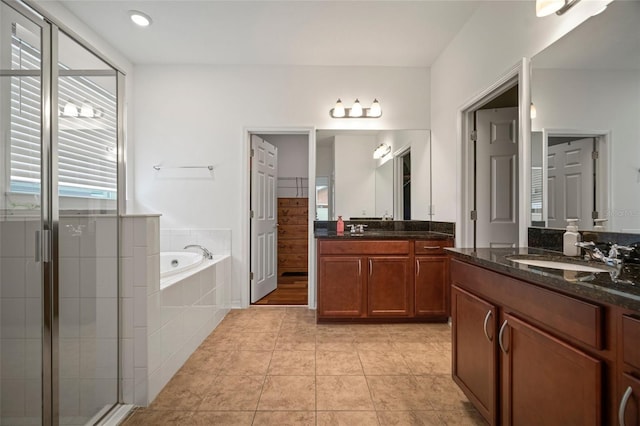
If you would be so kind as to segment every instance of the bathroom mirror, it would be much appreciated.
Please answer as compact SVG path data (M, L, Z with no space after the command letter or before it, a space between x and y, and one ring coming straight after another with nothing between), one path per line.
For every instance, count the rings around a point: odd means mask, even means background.
M579 229L594 229L594 218L605 219L604 230L616 232L640 233L640 97L640 32L636 24L640 21L640 2L615 1L603 12L590 18L568 34L532 58L531 95L536 114L532 119L531 176L531 226L564 227L566 218L580 217Z
M430 220L431 186L431 159L430 134L428 130L318 130L316 136L316 196L318 208L315 215L318 220L336 220L339 215L346 220L352 219L359 220L389 218L396 220ZM378 158L374 158L374 151L381 147L379 154L385 154Z

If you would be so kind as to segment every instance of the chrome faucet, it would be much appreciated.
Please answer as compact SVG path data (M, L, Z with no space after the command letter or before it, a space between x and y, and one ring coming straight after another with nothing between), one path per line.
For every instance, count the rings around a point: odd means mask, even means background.
M189 248L197 248L201 250L202 250L203 254L204 257L208 259L213 259L213 255L209 250L202 246L193 244L192 245L188 245L184 247L185 250Z
M368 225L362 224L351 224L349 225L350 229L350 232L353 233L364 233L364 228L368 227Z
M575 245L584 249L587 257L593 260L599 260L608 265L615 266L621 265L622 261L619 257L621 252L629 252L633 250L633 248L616 244L612 244L607 255L604 254L596 245L592 240L588 242L577 242Z

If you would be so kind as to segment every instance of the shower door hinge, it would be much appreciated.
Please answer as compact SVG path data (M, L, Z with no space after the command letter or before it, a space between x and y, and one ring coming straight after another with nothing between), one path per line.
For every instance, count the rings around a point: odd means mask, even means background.
M592 153L592 159L595 160L599 159L599 152L596 150L595 149Z
M250 153L250 157L252 157L252 159L255 155L255 150L252 148L251 147Z
M250 272L250 280L254 280L254 273L252 272Z
M476 140L477 142L477 131L475 130L473 130L470 135L470 140L475 142Z
M254 217L254 211L252 210L250 210L250 218L253 219Z
M477 212L476 210L472 210L471 212L470 210L470 220L472 221L476 221L477 219Z

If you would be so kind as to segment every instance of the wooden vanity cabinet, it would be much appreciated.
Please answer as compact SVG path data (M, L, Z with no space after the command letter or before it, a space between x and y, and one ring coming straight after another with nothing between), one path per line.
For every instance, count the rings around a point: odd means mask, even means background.
M445 320L449 317L448 258L444 253L444 248L453 244L447 240L432 241L396 240L360 240L318 239L318 319L400 319Z
M603 371L611 369L603 338L604 333L603 307L577 299L463 262L451 260L453 378L487 421L493 425L530 425L553 424L597 425L607 423L604 419L612 417L609 409L605 408L607 379Z
M617 398L618 403L617 412L618 424L629 426L640 426L640 314L628 312L620 314L621 322L621 336L619 348L620 355L619 360L618 387Z
M452 370L453 378L484 418L492 424L497 424L497 376L498 352L496 340L497 334L496 325L498 312L496 306L454 285L451 290L452 322Z
M449 266L449 258L445 254L444 248L453 246L452 241L446 240L418 240L414 242L415 262L415 316L420 317L445 320L449 317L450 309Z

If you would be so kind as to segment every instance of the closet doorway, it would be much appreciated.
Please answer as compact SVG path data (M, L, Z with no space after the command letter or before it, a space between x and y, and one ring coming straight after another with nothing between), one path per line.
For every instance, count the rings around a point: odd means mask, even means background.
M265 295L251 294L251 302L256 305L308 305L309 281L309 237L309 134L273 133L252 133L252 139L258 138L275 147L277 154L277 164L275 192L276 209L275 224L276 229L275 254L275 275L276 285L274 290ZM259 200L256 191L260 191L260 186L253 184L258 176L252 176L251 197L252 203L251 210L256 212L255 200ZM255 272L259 262L252 258L251 265L252 284L258 277ZM254 217L251 222L252 235L257 222ZM254 155L251 160L253 172L256 159ZM251 244L260 244L252 236ZM253 257L256 252L252 247L251 253Z

